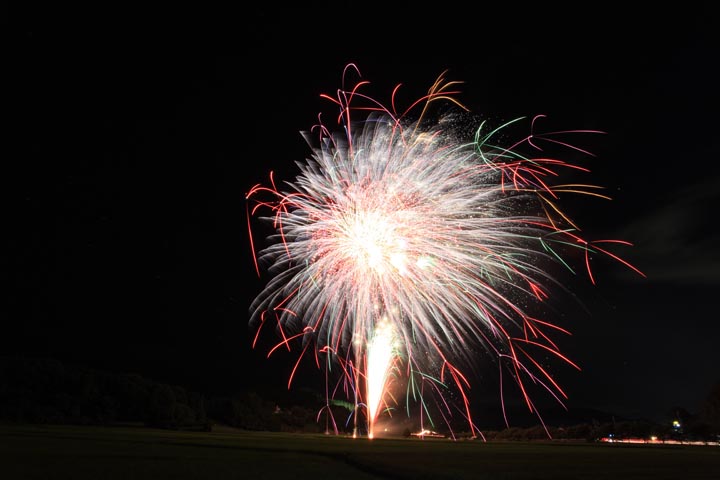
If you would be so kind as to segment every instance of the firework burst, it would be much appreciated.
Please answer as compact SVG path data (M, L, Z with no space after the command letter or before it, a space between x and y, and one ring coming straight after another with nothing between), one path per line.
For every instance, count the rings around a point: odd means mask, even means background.
M529 306L547 300L556 282L549 267L555 264L574 272L573 261L577 261L594 284L590 261L593 254L604 254L641 273L607 248L625 242L614 240L592 241L582 238L577 227L558 205L560 194L575 193L604 197L597 186L555 183L562 169L588 171L582 166L522 151L540 152L538 142L546 141L582 154L587 153L562 140L563 136L577 131L538 135L532 119L530 135L503 147L497 143L514 121L490 130L480 121L468 138L461 138L468 122L457 115L467 110L456 98L458 82L446 82L441 75L425 95L400 113L395 107L395 89L388 107L362 92L365 81L340 89L335 97L324 96L339 108L337 130L319 122L306 137L313 151L294 180L279 189L271 172L269 185L255 185L248 193L248 225L252 237L251 218L257 216L271 222L276 233L268 238L268 246L253 251L259 276L264 266L272 277L251 306L251 324L258 335L268 324L279 333L280 342L271 350L298 348L298 358L289 385L302 357L312 357L326 372L328 401L342 394L355 405L354 421L363 407L369 434L380 411L397 402L387 387L404 381L408 406L415 399L424 418L430 417L429 398L438 408L433 411L447 423L459 415L475 434L480 434L472 420L469 393L471 365L478 363L478 345L508 371L530 411L537 412L526 387L529 381L544 388L561 403L566 395L547 367L533 357L538 350L576 368L551 338L567 330L534 316ZM451 107L437 117L430 116L430 108L440 104ZM360 72L349 64L342 79ZM457 403L448 401L449 392L456 392Z

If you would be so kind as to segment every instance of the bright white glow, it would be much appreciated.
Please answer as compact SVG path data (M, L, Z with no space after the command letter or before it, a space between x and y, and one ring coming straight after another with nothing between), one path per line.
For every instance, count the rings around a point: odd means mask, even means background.
M389 375L396 353L394 334L391 323L386 322L382 322L377 325L372 337L369 342L367 348L367 404L370 427L369 437L373 437L373 427L381 406Z

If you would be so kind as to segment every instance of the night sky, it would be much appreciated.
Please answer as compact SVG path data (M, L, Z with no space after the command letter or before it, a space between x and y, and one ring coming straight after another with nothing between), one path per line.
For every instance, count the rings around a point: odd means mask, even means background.
M311 151L299 133L316 123L318 112L337 113L320 95L339 89L344 66L355 62L376 97L387 99L397 83L408 100L421 96L444 70L449 80L463 80L461 100L477 115L496 121L544 114L554 126L607 132L584 143L598 156L589 160L590 174L581 180L605 186L612 199L565 205L590 237L626 239L635 245L620 254L648 275L645 279L613 262L599 262L597 286L589 289L581 275L571 286L584 306L569 302L562 318L573 334L559 345L583 370L556 369L573 408L595 408L630 416L661 418L674 405L695 412L720 376L718 298L720 259L718 220L720 185L718 38L710 4L637 11L603 10L603 4L578 7L479 7L477 12L440 4L419 12L411 3L375 10L363 3L337 2L332 8L275 6L222 10L35 10L18 17L11 40L8 97L19 101L20 109L9 118L22 143L18 153L5 142L2 271L10 279L2 297L2 352L55 358L112 371L129 372L207 392L284 391L294 356L271 356L250 348L249 305L267 278L257 279L248 240L245 193L275 170L276 179L292 180ZM489 379L475 383L470 393L486 399L497 398L497 386ZM308 361L308 379L318 373Z

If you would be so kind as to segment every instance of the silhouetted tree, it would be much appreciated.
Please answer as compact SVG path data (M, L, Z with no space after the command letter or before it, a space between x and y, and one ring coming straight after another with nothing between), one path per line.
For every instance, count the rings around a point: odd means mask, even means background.
M706 397L702 405L701 416L704 422L713 430L715 434L720 434L720 380L719 382L715 383Z
M689 412L688 410L681 406L674 406L667 412L667 416L670 422L679 421L681 425L687 424L693 419L694 415Z
M174 412L176 401L175 395L172 388L168 385L160 384L155 386L152 392L149 405L147 409L147 415L146 424L149 426L165 428L171 427L175 425Z
M591 439L592 426L590 424L584 423L570 426L565 429L565 438L572 439Z

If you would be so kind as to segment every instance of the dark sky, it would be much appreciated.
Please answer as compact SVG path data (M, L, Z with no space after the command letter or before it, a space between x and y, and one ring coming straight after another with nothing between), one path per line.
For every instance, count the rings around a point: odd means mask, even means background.
M344 65L354 62L380 98L401 82L409 98L422 94L445 69L448 79L463 81L461 100L476 114L498 120L543 114L564 127L599 129L608 133L592 140L591 182L606 186L613 200L596 206L570 205L576 220L595 236L621 238L636 244L622 255L647 274L644 280L616 264L601 265L596 288L577 287L587 311L568 324L574 335L562 346L583 371L559 370L573 407L595 407L629 415L659 417L676 404L695 412L720 374L718 356L719 320L715 304L720 284L720 253L717 221L720 196L718 39L709 2L634 12L593 7L481 7L476 11L441 5L421 12L411 4L375 9L363 3L338 2L332 7L266 7L220 10L30 10L15 18L10 55L13 89L5 92L22 106L10 120L19 130L23 148L5 158L2 270L11 280L2 301L2 352L55 357L100 368L137 373L200 390L228 392L257 388L284 389L292 362L287 355L267 359L251 349L247 310L262 284L255 274L248 242L245 194L252 185L267 181L270 170L290 181L310 151L299 133L314 124L320 111L335 112L319 95L337 90ZM496 385L476 386L478 396L496 396Z

